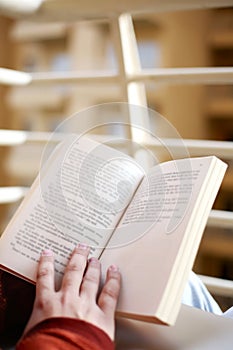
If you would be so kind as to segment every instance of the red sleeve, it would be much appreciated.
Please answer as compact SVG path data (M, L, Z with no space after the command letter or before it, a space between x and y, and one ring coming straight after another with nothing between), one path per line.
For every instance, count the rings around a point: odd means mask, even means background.
M41 322L30 330L18 343L15 350L56 350L60 349L73 350L114 350L114 344L105 332L93 325L84 321L70 318L64 318L61 317L57 318L51 318Z

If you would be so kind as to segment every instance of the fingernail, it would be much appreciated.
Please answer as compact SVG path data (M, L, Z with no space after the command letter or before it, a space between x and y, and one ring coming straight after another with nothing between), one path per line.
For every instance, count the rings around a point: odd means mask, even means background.
M88 249L88 245L84 243L79 243L78 246L79 249L87 250Z
M99 260L95 257L91 257L89 260L89 263L95 264L99 264Z
M117 265L111 265L109 268L110 271L117 272L119 271L119 269Z
M44 256L53 256L53 252L51 250L47 249L46 249L42 251L41 255Z

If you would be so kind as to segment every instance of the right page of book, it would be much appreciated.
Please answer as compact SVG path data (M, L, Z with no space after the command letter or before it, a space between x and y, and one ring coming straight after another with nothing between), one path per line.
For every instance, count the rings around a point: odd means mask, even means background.
M157 317L166 323L174 323L178 310L183 288L193 264L194 260L208 216L226 169L226 164L214 157L204 157L200 158L186 159L164 163L154 167L144 179L110 241L108 247L103 253L101 260L104 266L114 263L118 265L122 274L123 286L118 307L118 311L123 314L141 319Z

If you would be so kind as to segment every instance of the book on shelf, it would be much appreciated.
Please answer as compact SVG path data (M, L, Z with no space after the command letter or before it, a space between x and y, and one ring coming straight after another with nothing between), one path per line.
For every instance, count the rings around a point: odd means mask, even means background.
M151 322L170 325L175 323L181 304L182 293L193 265L208 217L226 170L226 164L214 156L173 160L153 166L146 173L133 158L112 148L85 137L72 136L66 139L58 145L45 163L36 179L5 230L0 240L0 268L35 284L38 261L41 251L48 248L54 251L55 259L55 281L57 288L61 282L65 267L73 248L80 242L86 242L91 248L90 256L96 256L101 260L103 277L108 266L114 264L119 266L122 276L122 286L117 311L119 316Z

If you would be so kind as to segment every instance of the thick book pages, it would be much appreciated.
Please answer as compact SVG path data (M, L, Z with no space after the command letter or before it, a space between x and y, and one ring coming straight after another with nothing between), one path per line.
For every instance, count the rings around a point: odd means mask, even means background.
M55 255L56 286L60 284L67 261L75 245L79 242L85 242L91 246L91 255L99 257L103 266L103 274L110 264L115 263L120 267L123 283L117 313L122 316L158 323L173 324L180 308L182 292L193 264L206 222L226 169L226 164L215 157L208 157L178 160L157 165L146 174L135 161L125 154L86 138L74 138L67 140L57 147L47 162L0 239L0 262L1 268L32 282L36 281L37 265L41 249L51 248Z
M118 264L123 276L123 287L118 306L118 314L125 317L138 319L150 322L163 322L167 324L174 324L181 304L182 294L195 258L204 229L212 206L226 170L226 164L215 157L203 157L201 158L185 159L164 163L151 169L147 177L143 181L101 257L102 264L107 267L111 262ZM144 182L149 182L149 192L145 191ZM124 244L124 237L130 237L129 244ZM147 196L146 206L142 204Z

